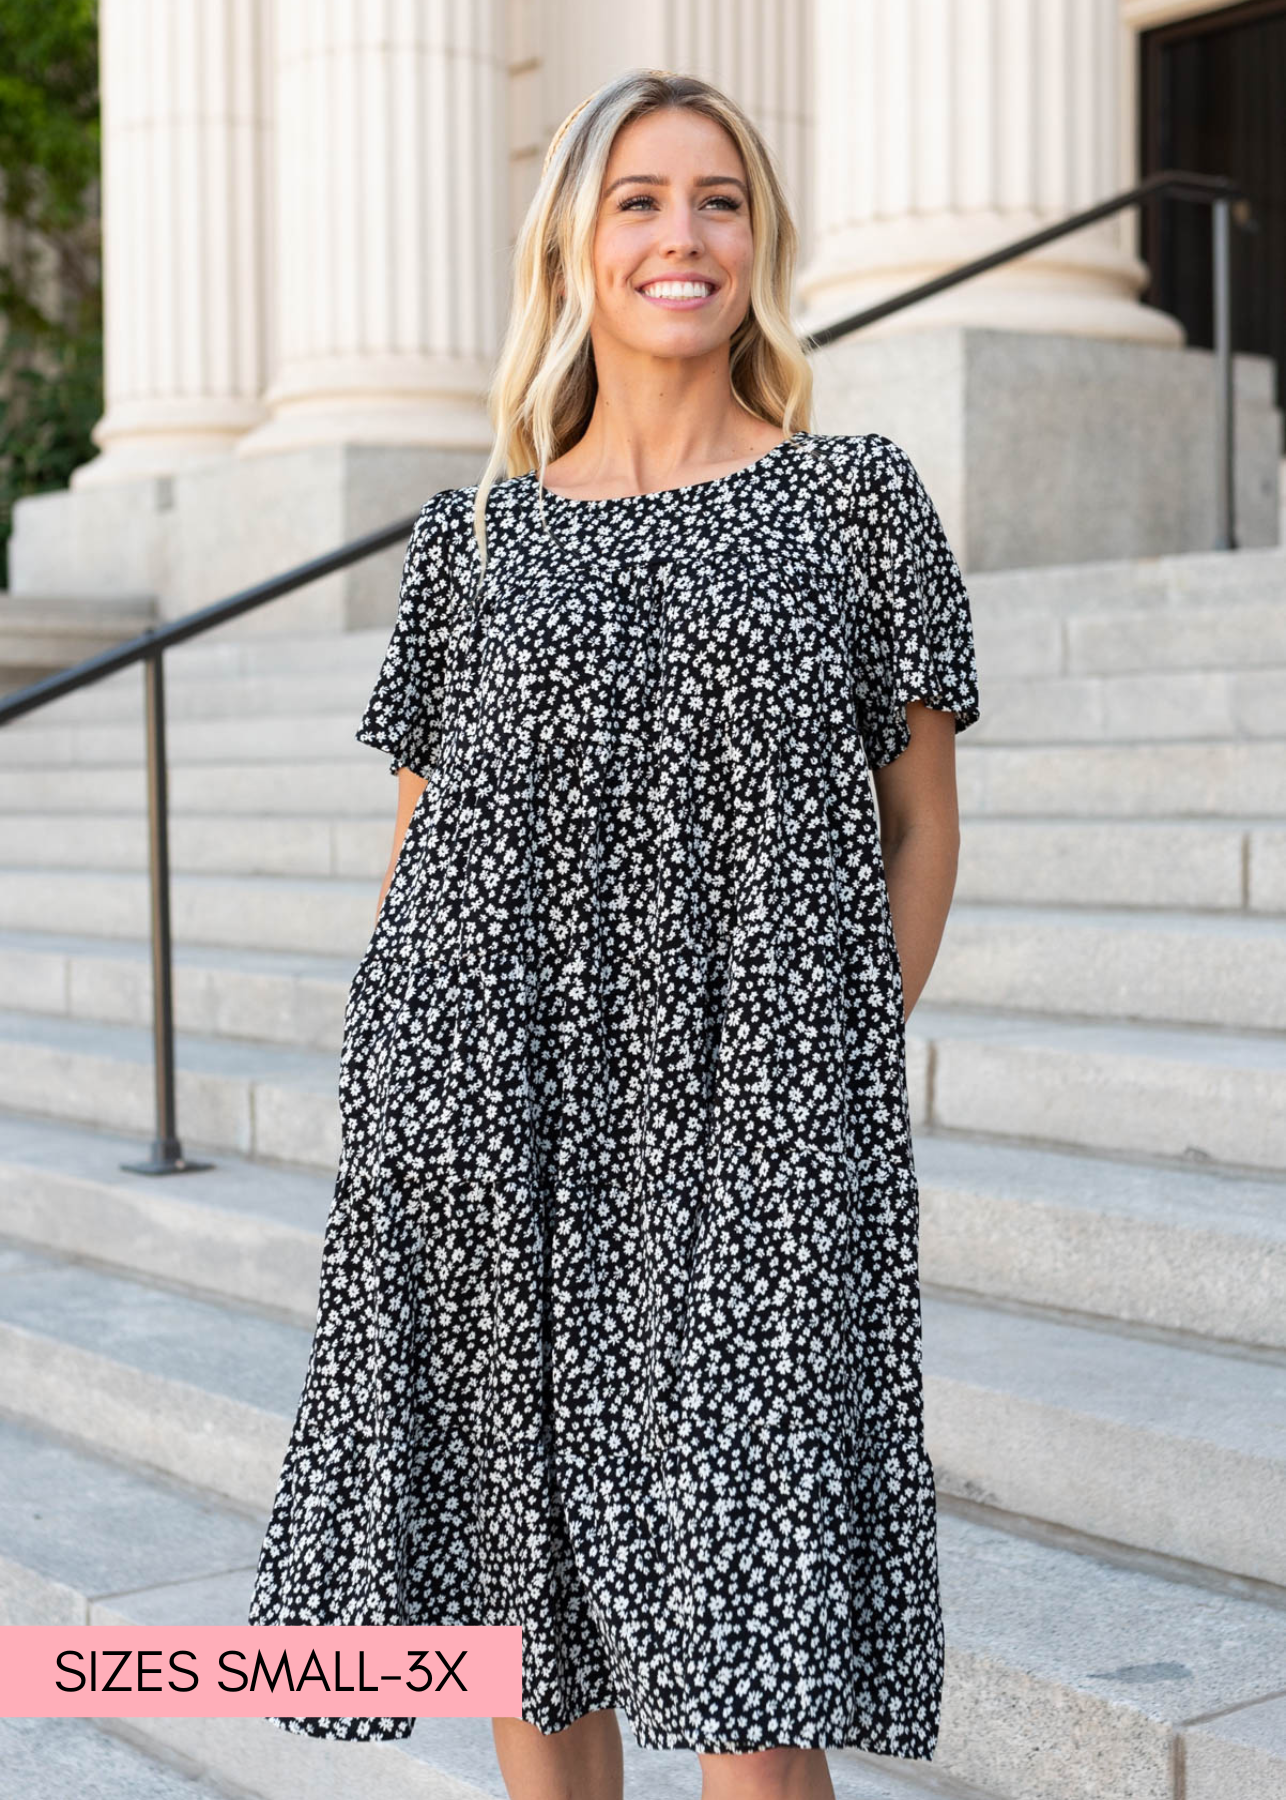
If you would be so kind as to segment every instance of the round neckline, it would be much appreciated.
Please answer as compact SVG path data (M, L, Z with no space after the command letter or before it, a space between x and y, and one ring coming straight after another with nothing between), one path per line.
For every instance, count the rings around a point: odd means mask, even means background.
M727 485L753 473L789 447L814 434L801 430L782 440L754 460L720 476L680 486L631 495L608 496L596 498L577 498L560 494L544 486L540 479L539 467L528 471L527 478L532 483L535 494L564 507L599 508L668 500Z

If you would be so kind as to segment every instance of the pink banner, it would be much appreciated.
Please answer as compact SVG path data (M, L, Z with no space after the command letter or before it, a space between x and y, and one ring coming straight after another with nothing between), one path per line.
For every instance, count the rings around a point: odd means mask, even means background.
M402 1717L521 1716L521 1627L289 1626L96 1626L0 1626L0 1717Z

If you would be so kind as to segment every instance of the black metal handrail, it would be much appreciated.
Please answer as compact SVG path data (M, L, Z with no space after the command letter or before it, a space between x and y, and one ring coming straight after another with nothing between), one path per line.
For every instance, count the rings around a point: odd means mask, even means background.
M1162 198L1187 199L1213 208L1212 256L1215 366L1216 549L1235 548L1234 441L1232 319L1231 227L1233 220L1243 229L1258 230L1245 190L1232 178L1168 170L1156 172L1135 186L1079 212L820 329L805 339L808 350L818 349L873 322L1127 208Z
M144 664L153 991L153 1021L156 1128L148 1160L120 1165L145 1174L187 1173L215 1165L185 1157L177 1131L172 1006L172 971L163 654L167 649L408 538L419 514L412 514L323 555L135 637L0 698L0 726L135 663ZM805 350L819 349L877 320L1131 205L1168 197L1198 201L1214 207L1214 267L1219 549L1234 547L1232 342L1230 230L1233 219L1244 228L1256 228L1244 190L1228 178L1164 170L1122 193L807 335Z
M144 664L153 1004L155 1131L147 1160L122 1163L121 1167L148 1175L187 1173L213 1168L214 1164L186 1157L178 1135L174 1054L168 829L168 770L165 735L163 651L376 552L407 540L419 514L414 514L167 624L152 628L0 699L0 725L138 662Z

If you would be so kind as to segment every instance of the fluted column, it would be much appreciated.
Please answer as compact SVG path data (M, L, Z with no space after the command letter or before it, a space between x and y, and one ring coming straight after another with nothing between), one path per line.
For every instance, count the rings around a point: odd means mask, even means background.
M240 456L343 441L487 447L492 437L482 399L500 335L506 287L506 83L503 0L276 0L275 364L266 397L271 419L237 445Z
M256 0L100 0L105 412L90 434L103 453L72 474L73 489L172 471L186 463L220 456L263 416L260 394L265 379L262 187L266 123L262 74L264 13Z
M1122 185L1119 138L1121 32L1117 0L861 0L816 0L814 252L799 285L801 323L810 328L900 291L1107 197ZM1170 316L1136 301L1148 278L1146 267L1128 248L1132 226L1118 214L863 329L864 338L952 323L1174 344L1183 342L1182 328Z

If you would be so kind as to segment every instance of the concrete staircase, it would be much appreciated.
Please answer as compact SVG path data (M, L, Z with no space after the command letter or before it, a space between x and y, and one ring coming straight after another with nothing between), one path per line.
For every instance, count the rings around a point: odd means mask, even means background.
M930 984L907 1029L921 1196L927 1426L938 1482L949 1669L941 1737L932 1765L830 1752L840 1800L1281 1800L1286 1794L1286 552L1272 550L980 575L971 579L985 718L958 742L963 845L958 895ZM0 1621L240 1623L309 1347L322 1235L338 1151L337 1060L347 983L371 931L395 797L386 762L351 737L388 637L384 629L341 636L228 638L183 646L168 658L180 1127L187 1147L216 1157L211 1173L154 1181L118 1167L147 1148L152 1119L141 711L133 671L0 731ZM487 1721L421 1722L402 1744L344 1746L291 1737L263 1721L142 1720L126 1725L0 1720L0 1764L17 1800L85 1791L124 1797L245 1793L266 1800L502 1796ZM697 1796L700 1770L689 1753L639 1752L623 1719L630 1795Z

